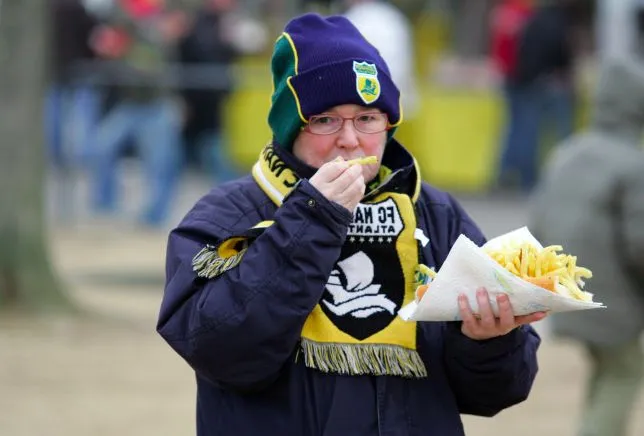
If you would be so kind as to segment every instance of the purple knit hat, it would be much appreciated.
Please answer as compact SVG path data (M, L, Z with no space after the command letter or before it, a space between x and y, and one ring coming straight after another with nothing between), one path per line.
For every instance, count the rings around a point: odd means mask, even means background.
M322 17L316 14L305 14L290 21L286 26L284 32L276 41L271 63L274 89L268 120L276 142L289 150L301 129L308 121L309 117L323 112L337 105L353 104L377 108L387 113L391 129L398 126L402 120L399 91L391 79L388 67L379 53L345 17L339 16Z

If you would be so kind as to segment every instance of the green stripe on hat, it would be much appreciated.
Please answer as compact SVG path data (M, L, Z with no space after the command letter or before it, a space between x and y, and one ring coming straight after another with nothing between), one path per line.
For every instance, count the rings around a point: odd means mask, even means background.
M300 111L296 93L289 83L289 79L297 74L298 62L297 51L290 37L286 32L276 41L271 62L274 89L271 100L271 107L268 117L268 122L277 143L283 147L290 149L301 128L305 123Z

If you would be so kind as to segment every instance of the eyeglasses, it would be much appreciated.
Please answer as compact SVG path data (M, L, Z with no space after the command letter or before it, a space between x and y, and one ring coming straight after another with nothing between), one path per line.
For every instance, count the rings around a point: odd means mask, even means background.
M349 118L345 118L338 115L328 114L315 115L309 118L309 122L304 129L313 134L320 135L327 135L336 133L341 130L346 120L351 120L354 127L357 131L368 134L373 134L380 133L388 129L388 119L386 114L378 112L370 112L356 115L355 117Z

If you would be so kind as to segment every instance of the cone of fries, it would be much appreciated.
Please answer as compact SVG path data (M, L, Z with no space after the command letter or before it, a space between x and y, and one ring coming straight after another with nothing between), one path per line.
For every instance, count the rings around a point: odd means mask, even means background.
M498 314L496 295L507 294L516 316L540 311L559 312L604 308L602 303L593 301L593 294L584 290L585 284L584 280L592 277L592 271L577 265L575 256L563 253L563 246L543 247L525 226L491 240L482 247L478 247L464 235L459 236L439 271L422 274L426 283L419 284L416 291L416 299L401 309L397 315L407 321L457 321L461 319L457 300L458 294L466 294L474 313L478 312L476 289L485 286L490 296L490 300L494 313Z

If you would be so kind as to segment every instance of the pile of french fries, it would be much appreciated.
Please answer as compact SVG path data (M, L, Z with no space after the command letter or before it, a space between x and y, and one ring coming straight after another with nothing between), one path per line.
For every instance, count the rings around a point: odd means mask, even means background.
M577 257L559 252L563 250L562 246L556 245L549 246L541 249L530 243L523 243L519 244L508 244L496 250L485 250L498 264L522 279L555 293L582 301L590 302L594 299L592 294L582 290L585 284L583 279L592 278L592 273L589 269L576 265Z
M529 243L517 243L515 244L507 244L496 250L485 249L486 253L501 266L520 278L537 286L563 296L586 302L593 302L593 294L583 291L584 279L592 278L592 273L589 269L576 265L577 257L559 252L563 250L562 246L556 245L541 248ZM431 283L417 286L416 293L416 298L419 302L432 284ZM435 276L435 271L426 271L432 280Z

